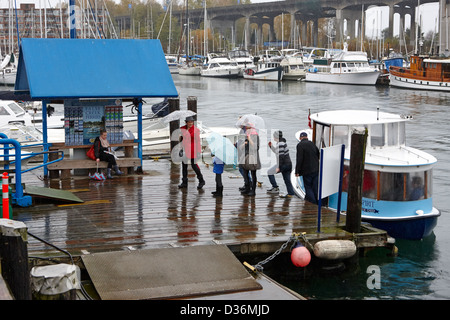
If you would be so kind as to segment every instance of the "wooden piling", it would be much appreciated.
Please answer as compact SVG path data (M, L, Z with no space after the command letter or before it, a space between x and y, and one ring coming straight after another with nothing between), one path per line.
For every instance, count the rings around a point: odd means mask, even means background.
M170 137L171 137L170 142L170 151L172 151L175 146L179 143L178 138L179 137L175 137L174 138L173 133L180 128L180 122L181 121L177 120L176 121L172 121L169 123ZM169 113L180 110L180 105L179 98L170 98L168 99L169 107Z
M23 222L7 219L0 219L0 249L1 269L2 275L6 282L9 286L13 295L16 300L31 300L31 289L28 265L27 236L27 228Z
M195 121L197 121L197 97L193 96L188 96L187 99L187 109L196 113L195 117L194 115Z
M366 128L359 128L352 131L351 142L351 150L350 159L349 178L348 195L346 225L345 230L352 233L359 233L361 225L362 195L362 186L363 180L366 145L368 132Z

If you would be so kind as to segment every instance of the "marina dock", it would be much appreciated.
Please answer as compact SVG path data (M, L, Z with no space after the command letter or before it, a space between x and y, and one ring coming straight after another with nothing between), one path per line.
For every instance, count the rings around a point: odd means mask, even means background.
M266 193L267 183L258 188L255 197L242 196L238 189L244 182L237 170L227 171L223 175L224 191L223 197L214 198L210 193L216 189L212 167L200 164L206 183L202 190L196 190L197 182L193 171L189 169L189 185L187 189L179 189L181 168L166 158L158 161L144 159L143 174L116 176L111 180L100 182L81 176L66 180L54 179L41 181L36 174L28 173L23 179L26 185L44 186L69 191L81 199L83 203L48 200L42 197L33 198L34 206L26 208L13 208L13 219L22 221L28 226L28 232L59 248L69 251L73 255L78 255L106 251L129 250L209 244L226 244L234 253L273 253L295 233L306 233L305 237L311 244L324 239L354 239L355 235L344 231L345 217L341 215L340 222L336 223L336 213L330 210L322 210L321 232L317 234L317 207L297 197L284 198ZM375 229L359 236L358 247L385 246L387 239L386 233ZM55 248L29 236L28 248L30 255L49 255L55 252Z
M102 299L165 299L188 298L231 299L304 299L303 297L280 285L265 275L256 263L272 256L276 252L289 253L294 243L294 234L312 253L314 244L320 241L333 239L354 241L358 249L389 246L387 232L366 226L357 234L344 231L345 215L336 222L336 212L324 208L322 212L321 232L317 233L317 206L296 197L286 198L266 193L265 177L261 177L262 183L257 189L256 197L242 196L238 189L244 184L238 170L225 171L223 179L224 191L223 197L214 198L210 193L216 189L212 167L204 163L200 164L207 185L198 191L195 174L190 170L188 189L179 189L181 165L174 164L168 159L152 159L143 161L143 173L118 176L101 182L89 179L87 175L74 176L70 179L42 179L38 173L26 173L23 177L25 194L29 189L33 194L33 206L25 208L13 207L13 220L20 221L26 225L29 236L27 242L28 256L32 265L39 266L44 261L69 261L68 256L87 272L96 290L95 297ZM255 273L256 279L245 277L245 266ZM249 282L238 295L239 287L231 283ZM210 270L203 279L197 270ZM227 273L228 265L236 272ZM174 278L170 269L181 276ZM68 194L66 200L63 191Z

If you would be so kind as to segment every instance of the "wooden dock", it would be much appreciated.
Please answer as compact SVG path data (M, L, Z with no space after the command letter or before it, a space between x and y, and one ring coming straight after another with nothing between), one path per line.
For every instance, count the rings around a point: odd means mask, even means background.
M213 198L211 192L215 190L214 174L211 166L200 164L206 183L202 190L196 190L197 182L193 171L189 168L189 186L187 190L179 189L181 167L171 163L167 158L157 161L144 159L143 174L122 176L102 182L93 181L84 176L67 180L41 180L36 176L41 173L27 173L23 178L25 184L69 190L85 202L81 203L67 203L53 200L35 199L32 208L13 208L13 219L23 221L27 226L30 233L61 249L69 251L73 255L110 251L143 249L217 243L225 244L234 252L242 254L251 253L273 253L295 233L306 232L306 239L312 243L327 239L351 239L357 242L358 247L370 247L385 246L387 239L386 233L375 229L366 230L365 234L354 235L343 231L346 216L341 216L340 225L336 221L336 213L329 210L322 210L321 233L317 233L317 207L297 197L285 198L265 193L268 186L267 177L262 177L263 185L257 189L255 197L242 196L238 190L244 183L237 170L225 172L223 177L224 193L223 198ZM30 256L55 254L56 249L29 236L28 249ZM282 186L282 177L276 177Z

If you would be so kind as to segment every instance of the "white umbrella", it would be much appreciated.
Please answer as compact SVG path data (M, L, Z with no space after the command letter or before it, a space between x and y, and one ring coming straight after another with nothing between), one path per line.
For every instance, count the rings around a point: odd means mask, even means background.
M190 110L177 110L172 112L163 118L164 122L167 123L187 118L188 117L196 115L196 113Z
M263 118L254 114L246 114L242 116L241 116L236 123L236 128L241 128L245 126L247 127L251 127L258 130L263 129L265 129L265 123Z

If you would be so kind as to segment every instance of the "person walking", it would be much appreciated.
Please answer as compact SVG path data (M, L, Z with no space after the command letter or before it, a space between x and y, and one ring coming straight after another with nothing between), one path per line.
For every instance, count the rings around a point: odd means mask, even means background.
M276 181L275 176L276 173L281 173L287 189L287 194L282 197L291 197L295 195L294 189L290 180L290 176L292 169L292 162L290 158L289 151L286 140L283 136L282 131L274 131L273 137L276 143L275 147L270 140L268 144L272 151L276 154L277 162L275 165L268 169L268 177L272 187L271 189L267 190L268 193L279 194L279 188Z
M119 168L117 164L115 155L111 153L110 145L107 139L107 131L104 129L100 129L100 134L94 141L94 154L97 162L101 161L105 161L108 163L107 172L107 178L110 179L112 178L112 170L113 168L117 175L121 175L122 173Z
M315 144L308 139L306 131L300 134L300 141L297 145L296 161L295 176L302 176L305 189L305 199L315 204L319 203L318 202L318 181L319 163L319 159L320 155L319 150Z
M182 183L177 187L182 188L187 188L188 184L188 163L190 163L192 168L196 174L197 178L199 182L197 187L200 191L205 184L202 173L197 163L197 159L200 158L201 150L200 130L194 125L194 117L190 116L185 119L186 125L180 127L181 133L181 139L183 147L182 176Z
M261 168L261 164L259 154L259 136L256 129L251 126L250 122L245 125L245 139L242 143L238 144L238 149L239 167L243 169L243 173L245 188L240 194L251 196L255 196L256 187L257 181L256 171ZM250 184L249 173L251 173L251 182Z

